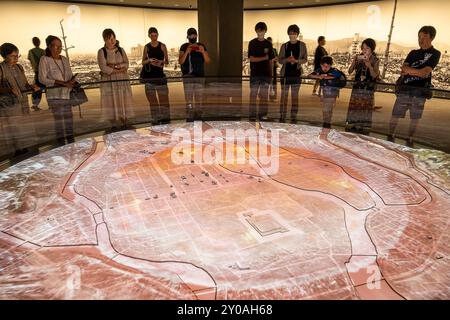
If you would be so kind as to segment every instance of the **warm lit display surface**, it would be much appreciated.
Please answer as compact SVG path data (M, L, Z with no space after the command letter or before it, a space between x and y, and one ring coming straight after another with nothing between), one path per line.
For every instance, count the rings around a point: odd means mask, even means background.
M265 174L259 163L202 164L195 161L178 165L173 162L173 130L183 128L193 131L194 124L169 125L116 133L56 149L28 160L0 173L0 298L113 299L370 299L450 299L450 227L450 183L446 154L421 150L415 151L371 138L306 126L266 123L257 128L251 122L207 122L196 124L203 132L210 129L279 129L279 171L272 174ZM255 151L226 140L223 146L248 155L253 156ZM193 159L196 151L219 150L194 140ZM187 156L183 150L177 154Z

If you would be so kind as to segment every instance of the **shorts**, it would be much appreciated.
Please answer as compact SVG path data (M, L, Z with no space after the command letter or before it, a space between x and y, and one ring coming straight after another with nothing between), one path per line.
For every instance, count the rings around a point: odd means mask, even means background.
M396 99L392 113L392 116L399 118L405 118L407 110L409 110L411 119L421 119L423 114L424 106L426 99L425 97L421 97L411 96L408 94L399 94Z

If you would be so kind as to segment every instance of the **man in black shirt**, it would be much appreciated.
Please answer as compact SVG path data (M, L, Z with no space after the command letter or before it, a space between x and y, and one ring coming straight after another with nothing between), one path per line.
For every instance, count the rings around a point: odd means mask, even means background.
M303 64L307 63L307 49L305 43L297 39L300 33L300 28L296 25L289 26L287 31L290 41L283 44L280 50L279 60L282 65L281 74L281 87L282 89L280 105L280 122L285 122L287 111L287 105L289 93L289 88L291 91L291 98L292 102L291 115L291 122L296 124L297 118L299 93L301 82L301 76L303 72L302 65Z
M329 55L324 47L326 45L326 41L324 36L319 36L318 39L318 46L315 51L314 60L314 71L316 71L321 68L321 65L320 65L322 57L327 56ZM320 81L316 81L316 82L313 89L313 95L316 95L316 91L319 87L319 93L317 94L319 97L321 88L319 85L320 85Z
M260 102L258 116L258 120L267 120L268 106L268 91L272 76L272 66L271 61L275 58L272 43L265 38L265 34L267 31L267 26L264 22L260 22L254 27L258 37L250 41L248 49L248 56L250 60L250 116L249 115L250 120L256 120L257 110L256 100L258 95Z
M433 47L432 42L435 38L436 34L436 29L431 26L424 26L419 30L418 37L418 41L420 49L411 51L408 55L401 69L401 76L398 82L399 88L390 123L388 140L394 141L394 135L399 119L405 117L408 109L410 113L410 124L407 145L412 146L412 137L414 136L419 120L422 116L426 99L431 90L432 70L438 65L441 55L441 53Z
M210 57L204 44L197 42L198 35L195 28L190 28L187 32L187 38L189 42L182 45L179 54L179 62L182 71L185 96L187 107L187 121L193 121L195 116L200 116L203 97L204 83L205 83L204 74L204 63L210 63Z

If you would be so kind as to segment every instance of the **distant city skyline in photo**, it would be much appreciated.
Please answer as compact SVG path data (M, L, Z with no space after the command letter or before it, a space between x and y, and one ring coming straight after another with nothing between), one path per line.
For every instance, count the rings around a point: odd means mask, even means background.
M186 29L198 26L196 11L184 11L157 9L149 9L50 2L26 1L1 1L0 6L2 15L6 15L9 19L0 19L0 28L11 31L0 34L0 42L11 42L16 44L24 54L32 47L31 38L38 35L43 43L47 35L51 34L61 36L60 20L64 19L63 25L67 36L67 46L74 46L69 53L76 54L96 54L98 49L103 45L102 32L104 28L113 28L122 47L130 53L132 49L149 41L147 31L150 26L158 27L160 35L160 41L164 42L169 48L177 50L186 40ZM319 35L324 35L329 42L330 52L341 51L357 33L362 41L365 37L372 37L380 43L376 51L383 51L387 41L392 15L394 0L381 1L320 7L277 10L244 11L244 50L246 50L245 43L255 37L254 26L258 21L264 21L268 26L267 36L271 36L277 44L288 40L286 29L291 24L298 24L304 41L314 46ZM447 14L450 10L450 1L440 0L399 0L397 10L395 26L392 39L392 52L402 52L417 47L417 32L422 25L434 25L438 31L434 45L444 53L450 50L450 34L446 31L448 27Z

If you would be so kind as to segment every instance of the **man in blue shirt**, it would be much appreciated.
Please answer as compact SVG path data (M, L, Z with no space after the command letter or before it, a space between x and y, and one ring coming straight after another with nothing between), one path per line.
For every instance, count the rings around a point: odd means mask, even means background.
M322 95L321 99L323 106L323 128L331 128L331 122L332 118L333 110L335 106L337 97L339 96L339 92L340 88L336 84L336 80L342 76L342 73L338 70L332 67L333 63L333 59L329 56L324 56L326 57L322 57L320 65L321 67L310 74L310 77L320 80L320 86L322 90Z

